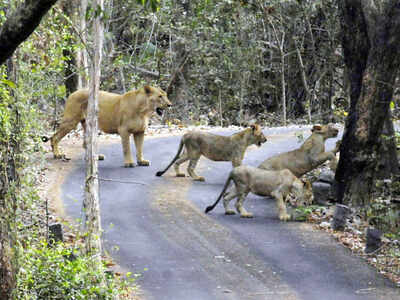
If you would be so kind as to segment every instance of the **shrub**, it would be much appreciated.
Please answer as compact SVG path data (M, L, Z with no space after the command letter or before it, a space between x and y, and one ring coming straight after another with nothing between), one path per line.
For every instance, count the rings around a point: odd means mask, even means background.
M20 258L20 267L17 276L16 286L13 293L13 298L18 300L27 299L113 299L116 295L122 293L121 289L127 287L118 283L114 276L106 273L104 266L96 266L97 262L88 256L80 256L77 250L70 249L64 243L59 243L51 247L44 241L38 244L27 246Z

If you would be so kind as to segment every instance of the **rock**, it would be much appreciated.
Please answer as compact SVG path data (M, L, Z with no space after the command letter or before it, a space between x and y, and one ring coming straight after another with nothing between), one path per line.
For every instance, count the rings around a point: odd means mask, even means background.
M62 224L58 223L53 224L49 225L49 244L51 245L57 242L63 242L64 240L63 233Z
M347 221L347 219L349 216L351 211L349 207L345 205L339 204L337 204L335 210L332 220L331 224L333 230L342 231L343 231Z
M327 205L329 201L330 197L331 189L331 184L317 181L312 184L312 188L314 197L314 203L318 204L319 205Z
M328 169L326 170L322 170L319 176L319 181L320 181L332 184L335 180L335 173L332 171Z
M328 222L321 222L319 225L320 227L326 229L331 227L331 224Z
M371 253L377 250L381 247L382 243L382 238L381 240L382 234L383 233L379 230L374 228L369 228L367 229L366 238L366 242L365 253Z

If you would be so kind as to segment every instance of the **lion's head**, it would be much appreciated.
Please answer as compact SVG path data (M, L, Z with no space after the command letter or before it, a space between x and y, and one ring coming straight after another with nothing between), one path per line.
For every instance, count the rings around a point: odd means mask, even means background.
M163 112L165 108L169 108L172 105L167 96L166 92L165 92L161 89L157 87L148 86L144 86L144 90L148 98L148 99L152 104L156 111L158 115L162 116Z
M297 184L296 182L293 186L293 195L291 195L291 199L289 200L293 206L297 207L298 206L307 206L312 205L314 197L313 195L312 186L310 182L311 181L300 179L296 179Z
M250 144L255 144L259 147L264 143L268 140L267 139L263 133L260 125L256 124L254 124L250 126L252 133L251 137Z
M325 139L330 138L337 137L339 131L333 124L329 124L327 125L314 125L312 129L310 130L314 133L321 134Z

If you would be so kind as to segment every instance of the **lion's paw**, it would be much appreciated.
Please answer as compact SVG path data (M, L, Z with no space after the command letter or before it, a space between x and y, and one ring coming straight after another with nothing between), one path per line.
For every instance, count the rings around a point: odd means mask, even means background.
M290 220L290 215L286 214L281 214L283 215L279 215L279 219L282 221L286 221Z
M233 210L226 210L225 213L227 215L234 215L237 213Z
M71 159L65 156L67 155L63 154L54 154L53 157L54 155L54 159L60 159L65 161L69 161Z
M176 177L185 177L187 176L183 173L180 173L176 174Z
M201 176L198 177L193 180L198 181L204 182L205 180L205 178Z
M251 213L245 212L247 213L241 213L240 217L243 218L253 218L253 214Z
M146 160L141 160L143 161L138 161L138 165L141 166L149 166L150 165L150 161Z
M124 166L126 168L130 168L135 167L135 164L132 162L128 163L125 163Z

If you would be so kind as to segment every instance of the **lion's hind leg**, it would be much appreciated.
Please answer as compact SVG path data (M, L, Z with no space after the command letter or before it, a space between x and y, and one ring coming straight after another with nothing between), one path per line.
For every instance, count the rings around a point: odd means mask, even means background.
M194 179L192 180L199 181L205 181L205 178L201 176L198 176L195 171L196 166L200 157L200 154L198 158L190 158L190 160L189 164L188 169L187 168L189 175Z
M237 195L237 200L235 206L237 211L240 215L240 217L245 218L252 218L253 216L253 214L247 211L243 206L244 201L250 191L247 186L247 185L243 183L239 183L235 182Z
M223 196L223 203L225 210L225 214L228 215L234 215L235 213L235 211L231 209L229 209L229 204L231 200L237 196L237 195L232 188L230 191Z
M60 152L59 149L58 145L61 139L71 131L76 128L77 125L79 121L71 120L63 120L60 125L56 132L51 138L51 145L54 157L55 159L65 158L65 155Z
M174 169L176 173L176 177L185 177L185 174L180 171L180 165L188 160L189 160L189 158L185 149L182 154L176 161L174 164Z
M197 148L196 146L193 146L189 144L187 144L186 147L186 154L187 156L190 160L187 170L190 176L196 181L205 181L205 178L196 174L195 169L199 159L200 159L201 153Z

